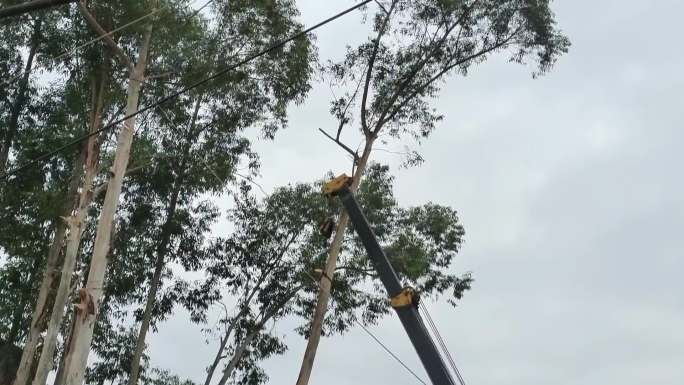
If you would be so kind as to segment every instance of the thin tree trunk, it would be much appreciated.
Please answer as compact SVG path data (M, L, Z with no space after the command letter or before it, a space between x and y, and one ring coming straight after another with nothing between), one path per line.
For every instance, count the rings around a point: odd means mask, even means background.
M225 385L237 365L249 346L250 346L253 340L259 332L260 328L256 329L256 327L240 344L236 349L233 356L223 372L223 374L218 384L219 385Z
M18 120L23 108L29 83L29 79L35 57L40 41L41 20L37 19L34 25L34 29L31 40L31 44L27 61L23 75L20 81L17 96L11 108L9 120L0 152L0 173L5 174L10 150L18 129Z
M64 316L65 307L72 284L72 278L82 235L87 223L87 214L88 208L93 198L92 188L94 179L97 173L99 158L99 149L97 137L92 135L86 143L85 151L86 155L85 168L85 175L79 196L79 202L77 207L71 215L65 219L69 227L69 234L66 251L62 267L60 283L55 298L46 336L45 336L41 355L32 385L45 385L48 373L53 369L53 360L57 339ZM108 81L107 57L101 68L99 82L93 89L93 113L90 124L90 132L96 132L102 125L105 89Z
M126 120L118 136L116 152L107 189L98 223L93 253L91 260L87 283L85 288L80 290L80 302L74 320L74 328L69 346L69 350L65 352L64 385L83 385L86 366L93 334L99 302L103 294L105 277L113 224L122 188L123 179L127 169L134 132L136 117L134 116ZM137 112L141 86L145 71L150 44L153 24L149 23L146 28L141 46L138 62L130 73L127 94L126 116Z
M211 365L210 366L207 371L207 375L205 379L204 385L210 385L212 379L215 371L223 358L223 352L228 344L230 334L227 331L221 339L220 345L218 350ZM231 328L228 328L232 334L232 327L237 322L234 320L231 324Z
M252 290L243 302L240 312L235 317L226 330L220 344L219 348L211 365L208 370L204 385L210 385L214 373L223 358L223 354L231 335L239 320L242 315L248 309L252 299L259 291L259 288L273 269L274 264L270 269L262 273L262 274Z
M167 213L167 217L164 223L160 242L157 249L157 256L155 264L155 268L146 301L143 317L136 342L136 348L132 359L128 385L135 385L138 381L140 366L140 361L145 345L146 336L150 325L152 312L159 286L163 269L165 265L165 257L167 252L170 239L170 235L171 225L175 214L181 183L176 183Z
M45 322L50 313L48 306L48 299L57 279L57 266L60 253L62 249L67 227L67 222L57 218L53 238L47 255L45 272L41 283L24 349L13 385L25 385L30 379L31 369L34 365L37 347L41 334L45 328ZM63 209L63 217L69 216L76 203L77 190L80 183L81 173L85 156L82 150L74 163L73 170Z
M264 314L262 318L250 333L243 340L235 350L233 356L223 372L223 375L218 384L219 385L225 385L236 367L253 341L265 324L277 314L301 288L301 286L288 293L284 300L283 300Z
M307 385L309 381L322 330L322 326L330 297L330 291L338 257L348 223L349 219L346 211L342 210L330 249L329 255L326 262L325 273L321 278L319 283L320 287L316 306L307 344L296 385ZM368 136L366 139L365 147L357 165L350 188L351 191L355 191L366 168L374 140L374 136Z
M168 209L165 222L162 227L161 239L156 251L157 257L155 264L155 270L150 285L150 289L147 296L143 317L136 342L136 346L131 363L131 369L129 374L128 385L136 385L138 380L140 369L140 360L145 347L145 343L146 335L149 329L152 311L160 283L161 278L161 274L165 265L165 258L168 250L168 246L170 239L171 226L175 215L178 199L185 175L185 167L187 163L193 139L195 135L194 132L196 122L201 104L202 98L201 96L196 99L193 113L186 137L186 144L183 150L183 154L180 164L178 177L174 182L174 187Z

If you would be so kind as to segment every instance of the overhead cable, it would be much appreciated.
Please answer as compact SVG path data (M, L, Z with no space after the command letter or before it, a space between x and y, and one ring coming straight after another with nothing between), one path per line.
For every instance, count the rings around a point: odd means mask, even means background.
M424 385L429 385L419 376L405 363L393 352L376 336L364 325L356 319L353 321L359 326L377 343L395 360L401 365L414 377L421 383ZM319 284L319 281L314 278L309 272L306 271L304 272L314 283ZM336 300L334 296L332 300Z
M426 306L422 301L419 305L422 310L426 320L436 339L443 352L443 355L446 359L452 369L458 380L461 385L466 385L464 380L447 346L431 316Z
M67 143L41 155L11 170L0 176L0 179L5 179L50 158L64 150L80 143L90 137L112 129L121 123L133 117L150 110L160 105L223 75L247 63L284 46L288 43L306 35L315 30L371 2L373 0L365 0L353 6L308 28L293 35L288 38L276 43L261 51L251 55L236 63L218 71L211 75L188 86L159 99L155 102L147 105L139 109L135 112L116 120L109 124L99 129L79 137Z

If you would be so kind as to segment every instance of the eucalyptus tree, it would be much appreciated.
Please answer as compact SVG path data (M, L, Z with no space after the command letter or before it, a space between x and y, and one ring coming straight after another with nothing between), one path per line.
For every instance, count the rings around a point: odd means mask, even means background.
M396 139L407 138L426 139L443 117L430 104L430 100L437 96L444 81L450 76L465 75L477 64L481 63L494 54L508 55L512 62L535 64L534 75L542 74L549 70L560 55L567 51L570 42L557 28L548 0L420 0L388 0L376 2L379 10L371 17L373 33L369 39L355 48L349 48L343 60L326 66L332 85L354 84L341 98L332 101L331 110L339 123L335 134L328 136L354 156L354 166L352 190L356 189L364 172L375 142L381 134ZM321 280L321 287L310 339L307 345L297 383L303 385L308 383L330 295L330 280ZM348 219L342 212L336 229L325 270L331 276L335 268ZM363 146L360 154L340 142L340 132L352 123L363 136Z
M27 284L32 288L30 295L4 292L2 296L12 301L23 323L18 343L24 347L16 383L25 384L30 371L35 369L36 348L51 316L52 303L59 281L58 262L68 224L59 217L69 218L74 207L88 147L79 146L72 151L55 157L41 167L27 169L15 176L3 180L0 197L2 208L2 246L11 260L24 259L32 264ZM24 97L25 109L13 133L14 150L10 159L13 165L22 164L48 150L62 145L88 131L93 121L95 82L99 64L82 60L83 56L71 58L71 63L53 59L77 41L70 38L63 27L68 17L66 12L33 14L32 18L40 23L43 36L40 40L40 48L35 54L32 70L26 69L35 79L48 70L55 79L46 85L44 80L29 87ZM21 31L9 30L14 33L7 41L21 41ZM25 310L33 306L33 315ZM23 240L31 240L31 247Z
M140 153L140 159L118 177L143 168L142 176L125 188L128 198L160 207L173 201L180 201L178 212L170 206L159 212L160 220L149 222L153 229L162 229L162 241L146 253L157 254L155 272L165 265L166 248L177 252L175 225L198 229L193 222L182 221L182 216L198 208L196 199L200 194L219 191L233 179L232 172L242 160L253 172L259 163L239 131L251 126L259 126L266 137L273 137L275 131L286 124L285 111L289 102L300 101L307 89L314 52L308 40L300 39L281 50L252 63L247 68L211 83L197 93L185 96L144 122L147 130L134 152ZM144 97L154 100L180 86L192 83L213 70L217 64L238 60L241 56L260 49L302 28L295 20L296 10L292 3L283 1L270 3L232 2L215 5L214 31L207 37L207 22L197 22L196 13L182 1L164 3L152 13L155 23L164 30L153 40L158 53L150 57L150 69L154 74L145 79ZM48 318L49 325L35 383L42 384L52 364L57 335L62 326L62 317L83 232L87 225L87 208L100 191L108 190L107 171L117 157L105 148L103 164L99 160L100 147L111 142L107 134L87 140L80 157L85 166L73 166L71 198L61 214L67 221L57 221L52 250L55 263L60 253L65 233L70 233L60 279L53 279L43 292L58 296L54 304L36 304L31 331L32 342L25 345L24 378L28 378L38 340ZM81 116L82 123L88 121L90 131L100 128L105 115L117 116L109 108L123 101L128 103L127 113L134 111L145 60L134 60L138 35L143 34L142 47L148 46L149 23L139 23L121 33L102 39L103 54L99 44L80 55L60 55L62 62L53 64L71 79L75 77L86 83L90 80L87 69L95 68L98 61L115 67L108 73L100 73L92 92L81 84L79 90L83 99L93 99L89 111ZM78 15L67 7L62 25L70 34L59 47L60 53L95 34L105 36L106 31L129 20L149 15L147 5L137 3L118 8L102 4L87 5L81 2ZM83 369L78 364L87 354L83 345L77 346L81 335L89 336L82 323L72 321L72 328L66 339L66 354L62 360L64 376L81 376ZM103 255L126 254L125 247L109 254L106 239L112 232L98 231L97 250L87 238L85 250L96 254L94 259L85 254L84 262L95 266L95 276L103 273ZM136 357L140 354L161 274L152 274L146 310L140 312L143 323L137 338ZM77 309L90 309L92 295L87 288L80 291L82 301ZM94 212L113 218L113 210L107 211L99 199ZM44 277L60 278L54 265ZM127 101L121 96L127 77L129 85ZM130 118L123 131L132 131ZM74 104L85 106L90 104L73 100ZM157 184L147 182L144 177L151 177ZM183 237L188 238L192 231L183 231ZM137 209L127 204L129 214ZM109 64L107 56L113 57L115 62ZM128 70L128 76L122 76L122 70ZM102 226L114 228L102 220ZM82 274L90 280L94 274ZM109 209L114 199L110 193ZM112 93L103 101L101 96ZM129 156L119 153L119 159ZM119 293L121 298L131 294Z
M87 221L87 208L97 193L93 185L99 173L99 148L109 139L104 135L93 135L76 148L79 161L70 169L71 181L65 204L55 222L53 235L41 286L37 298L17 377L16 384L23 385L30 379L34 361L38 359L37 348L43 330L47 327L47 334L44 338L34 383L42 384L51 368L57 335L61 326L64 309L71 286L72 274L83 229ZM85 23L73 9L65 8L58 15L58 19L52 23L55 27L49 31L50 39L46 40L47 52L41 59L57 78L58 89L55 94L64 106L63 111L53 111L47 118L53 132L66 142L77 136L100 129L105 119L116 114L111 107L121 98L121 88L112 79L111 53L97 45L90 45L77 51L70 51L74 46L93 35L85 27ZM67 233L69 234L60 274L57 262ZM59 145L47 145L39 149L38 154L49 150ZM47 298L55 302L48 305Z
M217 239L207 251L210 255L207 270L209 277L207 290L213 287L224 287L223 295L236 301L233 311L227 310L213 333L218 333L218 348L208 369L204 384L210 384L221 367L222 371L218 384L266 382L268 377L258 365L260 360L286 352L286 343L265 327L270 322L276 323L284 317L301 320L295 332L310 338L310 321L315 305L318 282L325 264L327 241L325 234L321 234L319 223L340 209L336 202L328 202L321 194L321 182L307 184L298 184L279 188L263 199L257 199L244 189L228 216L235 229L226 237ZM400 208L393 197L391 176L387 167L372 164L358 194L361 203L369 214L368 218L401 277L407 282L422 290L425 296L437 296L447 293L447 299L453 302L470 287L471 278L468 274L458 275L449 272L452 262L462 243L464 231L454 210L447 207L431 204L406 209ZM389 312L389 304L363 247L350 229L345 233L346 245L341 254L341 265L336 268L332 293L334 300L330 315L326 320L323 331L327 335L345 332L357 323L372 324Z
M158 211L158 222L148 228L157 240L153 249L145 251L153 262L144 308L140 310L141 321L128 384L136 384L139 373L139 364L162 280L168 262L179 261L187 269L197 269L199 265L183 262L182 255L193 257L202 245L202 234L190 239L197 229L205 229L182 219L206 214L208 223L213 219L211 205L197 201L204 194L221 192L236 178L235 171L243 164L250 175L257 171L258 159L243 132L250 128L259 128L264 137L272 139L277 130L286 125L286 107L293 102L300 102L308 91L315 51L307 38L295 41L282 49L249 62L235 71L217 79L163 107L159 112L158 129L150 127L148 139L160 149L154 168L148 173L142 172L137 193L148 193L144 206ZM295 20L298 14L295 5L289 1L262 2L230 1L213 5L212 22L203 24L204 34L198 33L183 44L168 48L151 63L172 72L179 70L173 66L186 57L182 73L168 76L164 81L175 81L177 85L191 84L221 63L235 62L245 55L259 51L300 31L303 27Z
M118 205L123 179L126 174L136 121L136 117L132 115L137 111L142 84L147 73L147 64L151 47L154 19L142 24L142 36L138 37L134 35L128 39L120 38L118 42L108 35L98 19L102 13L120 17L121 10L128 21L133 16L140 16L147 13L158 13L159 1L153 0L142 4L129 4L129 7L111 7L111 5L102 5L92 10L83 1L78 4L80 12L90 28L96 32L118 60L125 66L128 72L128 81L125 114L131 117L126 120L118 135L116 151L99 218L92 258L90 260L87 284L79 292L80 303L77 305L69 342L64 353L64 384L81 385L84 378L99 302L102 296L113 223ZM133 56L125 51L126 44L132 44L136 52Z

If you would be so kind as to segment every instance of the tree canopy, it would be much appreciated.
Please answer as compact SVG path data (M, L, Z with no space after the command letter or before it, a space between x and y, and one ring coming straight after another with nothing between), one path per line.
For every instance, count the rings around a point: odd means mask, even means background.
M0 55L0 175L59 147L61 151L0 181L0 385L45 385L49 371L61 385L100 384L193 384L175 374L172 368L157 368L147 335L165 327L165 321L184 309L215 344L216 354L207 358L206 384L260 384L270 379L261 362L287 352L290 338L306 338L313 347L320 337L345 333L358 325L374 325L391 312L386 292L338 201L325 199L320 188L333 174L265 191L255 187L264 170L254 141L278 141L292 106L305 103L315 81L324 81L340 91L329 109L340 125L329 137L353 158L353 188L378 239L402 282L417 289L424 298L442 298L454 307L474 281L468 272L455 272L454 261L464 242L465 231L455 208L431 202L404 208L394 196L394 177L389 167L371 160L375 139L427 139L444 117L432 104L449 75L466 75L493 54L505 54L513 62L531 66L534 77L546 73L570 45L558 28L547 0L382 0L363 8L373 34L356 47L348 47L340 61L319 60L314 35L303 36L195 87L197 81L304 30L295 0L251 1L212 0L198 5L190 0L162 0L103 2L84 0L1 21ZM341 132L349 126L364 139L358 150L341 143ZM285 337L271 330L285 319L297 324ZM160 100L165 102L138 115L138 107ZM407 164L418 164L422 158L414 151L406 159ZM192 85L193 89L166 100L167 96ZM132 113L137 115L113 126L108 125ZM218 223L227 224L228 231L217 233ZM218 203L229 202L227 212Z

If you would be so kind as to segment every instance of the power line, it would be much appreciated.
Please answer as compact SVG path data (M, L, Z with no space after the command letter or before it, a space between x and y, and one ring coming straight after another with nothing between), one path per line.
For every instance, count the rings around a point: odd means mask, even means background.
M422 379L406 364L394 353L377 337L364 325L360 322L354 318L354 322L359 326L377 343L395 360L400 364L421 383L424 385L428 384ZM319 281L314 278L308 271L304 271L305 275L318 285ZM330 297L334 300L337 300L333 297Z
M370 332L371 331L358 321L357 320L356 323L382 347L386 351L397 361L408 371L420 382L425 385L428 384L423 380L412 370L405 364L374 335Z
M90 40L64 52L61 54L52 58L52 60L57 60L74 55L76 52L120 31L138 23L162 11L165 8L162 6L140 17ZM204 4L187 16L185 22L198 14L215 0L208 0ZM5 82L8 84L12 83L24 74L20 74ZM28 72L32 72L34 68Z
M461 385L465 385L465 382L447 346L431 316L428 310L426 305L422 302L420 302L419 305L423 312L430 328L431 329L443 352L443 354L446 358L449 364Z
M110 31L104 34L92 39L65 52L53 58L53 60L57 60L72 55L77 51L88 46L93 44L98 41L117 32L136 24L141 21L162 11L164 7L159 8L155 9L144 15ZM198 14L215 0L208 0L204 4L187 16L186 21Z
M3 174L0 179L5 179L10 176L14 175L42 161L50 158L54 155L83 141L91 137L112 129L117 125L131 118L156 107L227 73L249 62L275 50L282 47L288 43L297 39L367 4L374 0L365 0L335 15L293 35L286 39L274 44L269 47L219 71L210 76L161 98L155 102L147 105L133 113L123 117L99 129L79 137L55 149L41 155Z
M450 353L429 312L426 306L422 303L420 303L420 307L423 311L423 313L434 336L438 343L441 348L443 355L446 359L452 369L452 370L457 377L461 385L465 385L463 380L458 369L455 364L453 358Z

